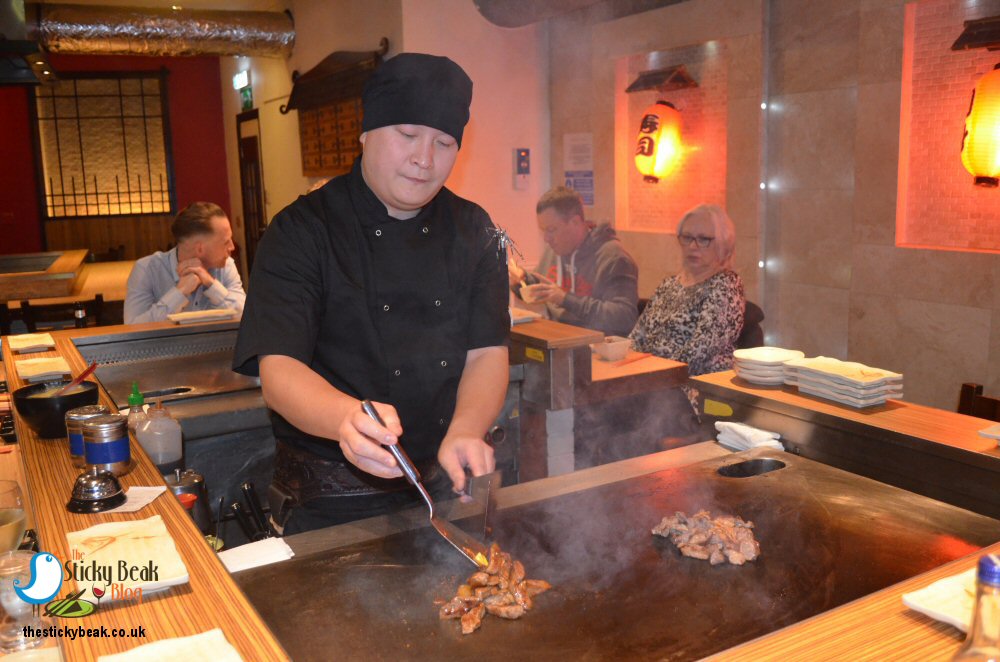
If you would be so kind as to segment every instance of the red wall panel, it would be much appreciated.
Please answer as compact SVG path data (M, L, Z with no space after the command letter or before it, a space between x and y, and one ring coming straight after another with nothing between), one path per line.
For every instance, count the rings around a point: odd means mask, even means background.
M177 203L182 207L193 201L204 200L215 202L228 211L230 202L226 169L225 144L219 61L214 57L171 58L120 56L74 56L52 54L49 59L56 72L97 71L139 71L168 69L168 104L175 187ZM0 155L0 254L41 250L41 236L26 90L19 87L0 87ZM8 220L16 226L13 233L8 230Z

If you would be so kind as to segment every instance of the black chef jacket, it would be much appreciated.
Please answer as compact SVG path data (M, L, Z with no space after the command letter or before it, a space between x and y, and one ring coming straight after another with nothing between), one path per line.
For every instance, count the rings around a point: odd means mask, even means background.
M404 432L400 442L416 463L434 458L452 417L467 350L506 344L509 330L506 257L498 245L497 231L484 209L444 189L412 219L394 219L363 180L360 157L349 174L334 179L321 189L300 198L275 216L258 246L248 287L248 294L234 355L233 370L248 375L259 375L258 357L273 354L289 356L306 364L336 388L352 396L390 403L399 413ZM338 443L309 435L271 411L275 438L329 459L344 460Z

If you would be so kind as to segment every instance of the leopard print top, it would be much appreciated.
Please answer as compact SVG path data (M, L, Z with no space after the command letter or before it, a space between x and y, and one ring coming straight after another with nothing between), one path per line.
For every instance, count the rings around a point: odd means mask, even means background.
M687 363L690 375L698 375L732 368L735 343L743 326L745 300L742 281L738 274L730 270L724 270L705 280L688 287L681 286L677 276L667 277L658 287L629 337L635 350Z

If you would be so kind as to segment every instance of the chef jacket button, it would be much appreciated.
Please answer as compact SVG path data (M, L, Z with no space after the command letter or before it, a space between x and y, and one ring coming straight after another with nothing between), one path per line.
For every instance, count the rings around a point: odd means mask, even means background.
M439 364L443 367L447 367L448 364L446 360L442 360Z
M375 232L375 236L379 237L383 234L382 233L381 229L376 229Z
M423 227L422 228L422 233L427 234L429 233L429 228L425 226Z
M386 312L388 312L390 310L390 306L386 304L386 305L383 306L383 310Z
M441 305L441 300L435 300L434 304L436 307L440 307Z
M446 422L445 419L439 419L439 425L444 426Z
M401 375L401 371L398 369L397 368L394 372L395 377L396 376L400 376Z

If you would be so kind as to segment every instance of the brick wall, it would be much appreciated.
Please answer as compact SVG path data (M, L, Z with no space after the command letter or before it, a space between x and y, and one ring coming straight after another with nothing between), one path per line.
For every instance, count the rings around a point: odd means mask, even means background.
M659 99L670 102L680 111L682 124L681 133L684 152L681 162L673 174L656 184L646 183L629 156L626 186L628 216L616 219L617 227L624 230L672 233L684 212L700 203L713 203L725 206L727 100L727 69L725 48L719 41L702 45L627 57L627 84L633 82L641 71L663 68L683 64L688 72L698 83L698 87L666 92L652 90L625 94L623 85L615 93L627 97L615 105L620 109L627 109L627 123L620 123L621 129L615 140L626 140L633 151L643 111Z
M973 186L973 179L961 163L961 142L972 91L978 79L1000 62L1000 53L980 49L953 51L949 48L962 32L964 21L1000 13L1000 2L960 2L956 0L924 0L908 7L910 13L906 37L910 77L903 79L904 108L909 107L909 132L904 121L900 138L905 162L900 164L900 203L897 221L897 244L942 249L1000 252L1000 190Z

